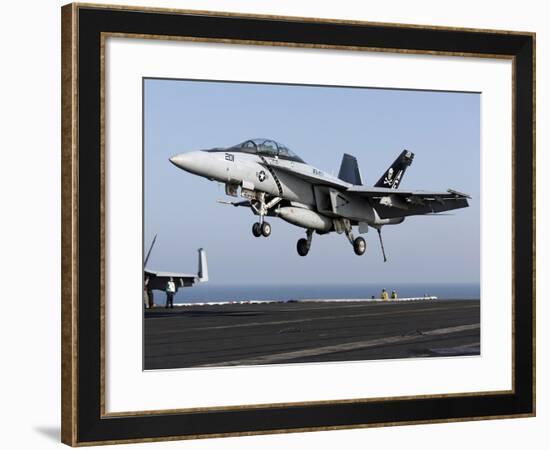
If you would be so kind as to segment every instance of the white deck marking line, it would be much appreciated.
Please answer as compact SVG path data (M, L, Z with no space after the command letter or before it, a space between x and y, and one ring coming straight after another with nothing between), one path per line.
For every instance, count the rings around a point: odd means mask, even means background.
M341 310L345 309L360 308L364 308L370 306L374 308L391 307L395 305L397 306L401 306L408 303L407 307L412 304L417 304L419 303L393 301L389 300L384 302L382 301L352 302L355 304L345 304L347 302L341 302L343 304L336 307ZM334 309L335 305L324 305L314 308L306 308L294 309L296 308L282 306L277 312L294 312L315 311L320 311ZM155 317L154 312L149 318L153 320L170 320L179 318L178 314L168 314L167 316ZM439 304L438 307L449 307L449 305L443 304ZM232 312L236 314L242 313L237 310ZM467 308L476 307L468 304ZM192 305L186 305L185 308L190 307L191 309ZM163 306L157 306L157 308L164 308ZM183 308L183 306L178 306L179 308ZM228 314L230 318L232 314Z
M250 322L238 324L214 326L210 327L189 328L189 331L198 331L222 329L237 328L270 325L278 325L316 321L317 320L333 320L353 318L375 316L400 315L405 315L411 313L419 313L433 311L440 311L448 309L439 307L438 308L426 308L403 311L392 311L372 313L354 314L335 316L324 316L299 319L293 319L281 321L259 322ZM478 306L470 305L462 307L465 308L478 308ZM175 330L179 333L181 330Z
M197 366L198 367L233 366L238 365L256 365L267 364L301 358L305 358L309 357L368 348L391 344L397 344L419 340L427 336L435 336L479 329L481 324L472 324L467 325L429 330L417 335L402 336L402 335L377 339L360 341L309 349L272 354L239 360L235 360Z

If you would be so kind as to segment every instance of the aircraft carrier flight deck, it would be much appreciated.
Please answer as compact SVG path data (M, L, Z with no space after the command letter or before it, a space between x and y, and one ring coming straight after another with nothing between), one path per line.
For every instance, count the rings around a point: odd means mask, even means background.
M235 303L216 305L187 305L166 309L161 307L145 310L144 323L144 370L178 368L234 366L389 359L420 357L437 357L480 354L480 300L439 300L395 301L383 302L363 301L313 301L262 303Z

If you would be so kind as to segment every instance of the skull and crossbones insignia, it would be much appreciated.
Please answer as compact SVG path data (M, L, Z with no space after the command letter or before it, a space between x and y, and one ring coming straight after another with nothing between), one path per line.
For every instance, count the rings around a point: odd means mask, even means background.
M393 168L389 168L387 175L384 179L383 183L386 184L391 185L393 181L392 179L393 177Z

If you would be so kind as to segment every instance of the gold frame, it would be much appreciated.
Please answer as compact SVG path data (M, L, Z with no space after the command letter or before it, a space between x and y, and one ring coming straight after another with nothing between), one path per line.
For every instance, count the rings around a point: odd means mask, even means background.
M390 422L379 424L349 425L247 432L226 433L158 438L130 439L83 443L77 441L77 363L78 357L77 310L78 306L77 289L78 250L77 246L78 190L77 156L78 118L77 49L78 29L77 10L83 7L101 9L182 14L205 14L218 17L239 17L320 23L335 23L347 25L379 25L400 28L458 31L507 35L530 35L535 46L535 33L499 30L388 23L361 21L279 16L164 8L74 3L62 7L62 127L61 131L62 149L62 248L62 430L62 442L74 446L144 442L171 441L175 440L333 430L401 425L456 422L526 417L535 416L536 372L535 353L533 360L533 413L496 416L485 416L450 419ZM222 43L240 45L260 45L343 50L501 59L512 60L512 214L515 210L514 192L515 188L515 89L516 80L514 67L515 57L499 54L488 54L379 48L255 41L232 39L220 39L117 33L101 33L101 148L100 152L101 164L101 230L100 289L101 325L101 418L203 411L215 411L272 407L398 400L444 398L463 396L475 396L514 393L514 367L515 341L512 339L512 390L390 397L344 399L333 401L300 402L154 410L107 413L105 407L105 209L105 144L104 133L105 119L104 110L105 40L109 37ZM535 267L536 247L536 211L533 205L533 274L532 278L533 294L533 349L535 352L536 271ZM533 202L536 196L535 136L535 73L533 70ZM514 290L512 288L512 323L515 316ZM514 282L514 247L512 247L512 287ZM515 242L515 226L512 220L512 242ZM535 48L533 54L533 67L535 67Z

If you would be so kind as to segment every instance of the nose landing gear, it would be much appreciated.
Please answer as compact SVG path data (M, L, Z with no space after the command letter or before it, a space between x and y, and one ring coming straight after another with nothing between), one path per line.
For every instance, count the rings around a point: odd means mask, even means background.
M259 222L257 222L253 224L252 228L252 232L255 237L260 237L262 233L261 232L261 227Z
M264 237L268 237L271 233L271 225L267 222L264 221L261 225L260 227L261 231L261 233Z
M257 222L253 224L252 228L252 232L255 237L261 237L259 236L269 237L271 233L271 226L268 222L262 221L264 222Z
M254 223L252 228L252 232L255 237L261 237L259 236L269 237L271 233L271 226L268 222L264 221L264 216L268 214L269 210L273 208L276 204L280 202L281 198L277 197L273 198L269 203L266 203L265 198L265 193L262 192L258 194L255 204L254 202L250 205L252 209L259 217L259 222Z

